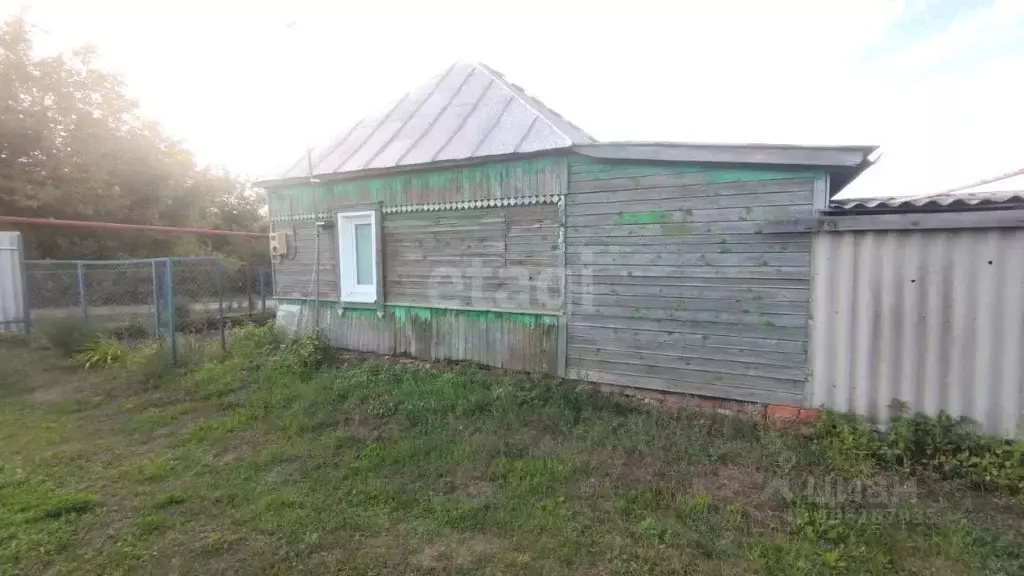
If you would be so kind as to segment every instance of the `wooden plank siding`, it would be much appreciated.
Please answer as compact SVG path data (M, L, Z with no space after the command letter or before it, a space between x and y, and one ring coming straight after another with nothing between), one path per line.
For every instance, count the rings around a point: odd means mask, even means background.
M317 299L317 293L321 300L339 300L339 273L337 263L338 250L335 233L333 226L322 229L319 245L319 293L314 278L314 271L316 267L316 231L315 222L310 220L291 222L280 222L272 224L272 231L283 231L289 234L288 254L278 263L274 264L274 295L278 298L290 298Z
M562 304L558 241L558 207L554 203L500 208L382 215L382 259L385 302L419 306L464 307L510 311L559 311ZM338 301L338 251L334 227L323 228L320 239L319 292L314 281L316 239L314 221L275 222L275 229L289 232L291 243L288 256L275 266L275 294L281 298L316 299Z
M758 402L800 404L806 379L810 281L810 238L807 233L764 234L765 223L812 216L815 173L778 170L723 169L681 164L639 164L570 157L565 236L568 293L567 374L571 378Z
M382 214L382 263L385 268L384 286L385 300L426 306L431 275L445 268L466 269L476 265L492 273L479 279L486 298L494 301L500 310L537 308L537 297L528 305L522 294L556 282L549 277L557 271L559 228L557 207L553 203L481 209ZM395 174L381 177L334 181L323 184L272 188L268 191L273 230L289 233L290 253L274 266L274 289L277 297L316 299L316 286L313 281L315 232L314 220L333 220L333 212L374 203L386 207L535 196L564 195L568 170L566 156L541 156L532 158ZM319 299L337 301L339 297L336 235L332 226L321 231ZM473 284L467 281L464 290L442 289L432 304L470 306ZM507 294L525 273L526 285L518 294ZM550 290L560 300L561 289Z
M559 198L565 196L568 160L562 155L393 174L381 177L334 181L315 186L280 187L269 190L273 229L290 233L290 253L275 266L275 296L279 298L278 323L296 330L324 329L332 346L384 354L409 354L421 358L470 360L505 368L555 374L561 371L559 350L564 300L564 253ZM338 243L333 226L322 231L320 252L320 301L314 303L316 288L310 288L314 265L315 220L331 220L335 212L372 203L382 206L380 266L383 272L383 306L373 311L362 305L338 305ZM518 198L520 203L477 208L449 204Z
M554 204L437 212L422 212L386 215L383 224L385 301L417 306L456 307L509 311L560 311L562 302L558 239L558 206Z

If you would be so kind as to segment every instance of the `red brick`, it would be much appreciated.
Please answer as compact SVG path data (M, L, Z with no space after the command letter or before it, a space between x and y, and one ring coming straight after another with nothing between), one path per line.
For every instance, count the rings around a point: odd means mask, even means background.
M799 421L807 423L815 423L820 419L822 415L820 411L811 409L801 409L799 415Z
M766 418L769 422L782 422L799 420L800 416L800 408L782 405L772 405L767 407Z

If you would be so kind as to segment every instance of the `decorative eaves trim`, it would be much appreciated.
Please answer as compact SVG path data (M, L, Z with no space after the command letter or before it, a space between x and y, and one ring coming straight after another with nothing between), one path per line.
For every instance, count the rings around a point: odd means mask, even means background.
M331 220L334 216L334 214L330 212L319 212L317 213L298 213L287 215L277 216L271 217L271 222L277 223L282 222L311 221Z
M523 206L541 204L556 204L560 202L563 196L559 194L551 195L536 195L489 199L437 203L385 206L380 210L385 214L463 210L496 207ZM335 213L323 211L314 213L299 213L288 215L276 216L271 219L272 222L285 222L319 220L331 220Z
M534 195L528 196L478 200L438 203L390 206L382 207L382 212L386 214L434 211L442 211L514 206L521 206L539 204L557 204L562 195Z

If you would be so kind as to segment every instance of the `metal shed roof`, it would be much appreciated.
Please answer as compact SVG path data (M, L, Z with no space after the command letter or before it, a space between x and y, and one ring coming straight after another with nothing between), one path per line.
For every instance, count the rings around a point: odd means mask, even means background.
M1016 171L983 180L967 185L932 194L913 196L869 198L847 200L836 203L839 207L849 210L870 210L875 211L894 210L905 211L928 210L960 210L978 208L1004 208L1024 206L1024 168Z
M328 144L313 150L309 158L305 154L277 179L284 179L369 170L548 150L595 142L594 138L481 62L455 64L442 74L409 93L379 113L368 116L343 130Z

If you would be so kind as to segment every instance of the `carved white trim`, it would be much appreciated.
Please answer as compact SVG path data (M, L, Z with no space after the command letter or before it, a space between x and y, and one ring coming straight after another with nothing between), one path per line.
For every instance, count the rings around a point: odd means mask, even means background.
M442 211L463 210L496 207L523 206L541 204L557 204L563 199L563 195L557 194L550 195L536 195L452 202L383 206L381 211L386 214ZM280 222L333 220L335 213L331 212L299 213L281 216L276 216L270 220L275 223Z
M381 209L386 214L421 212L458 210L474 209L494 207L521 206L539 204L557 204L563 195L537 195L453 202L386 206Z

